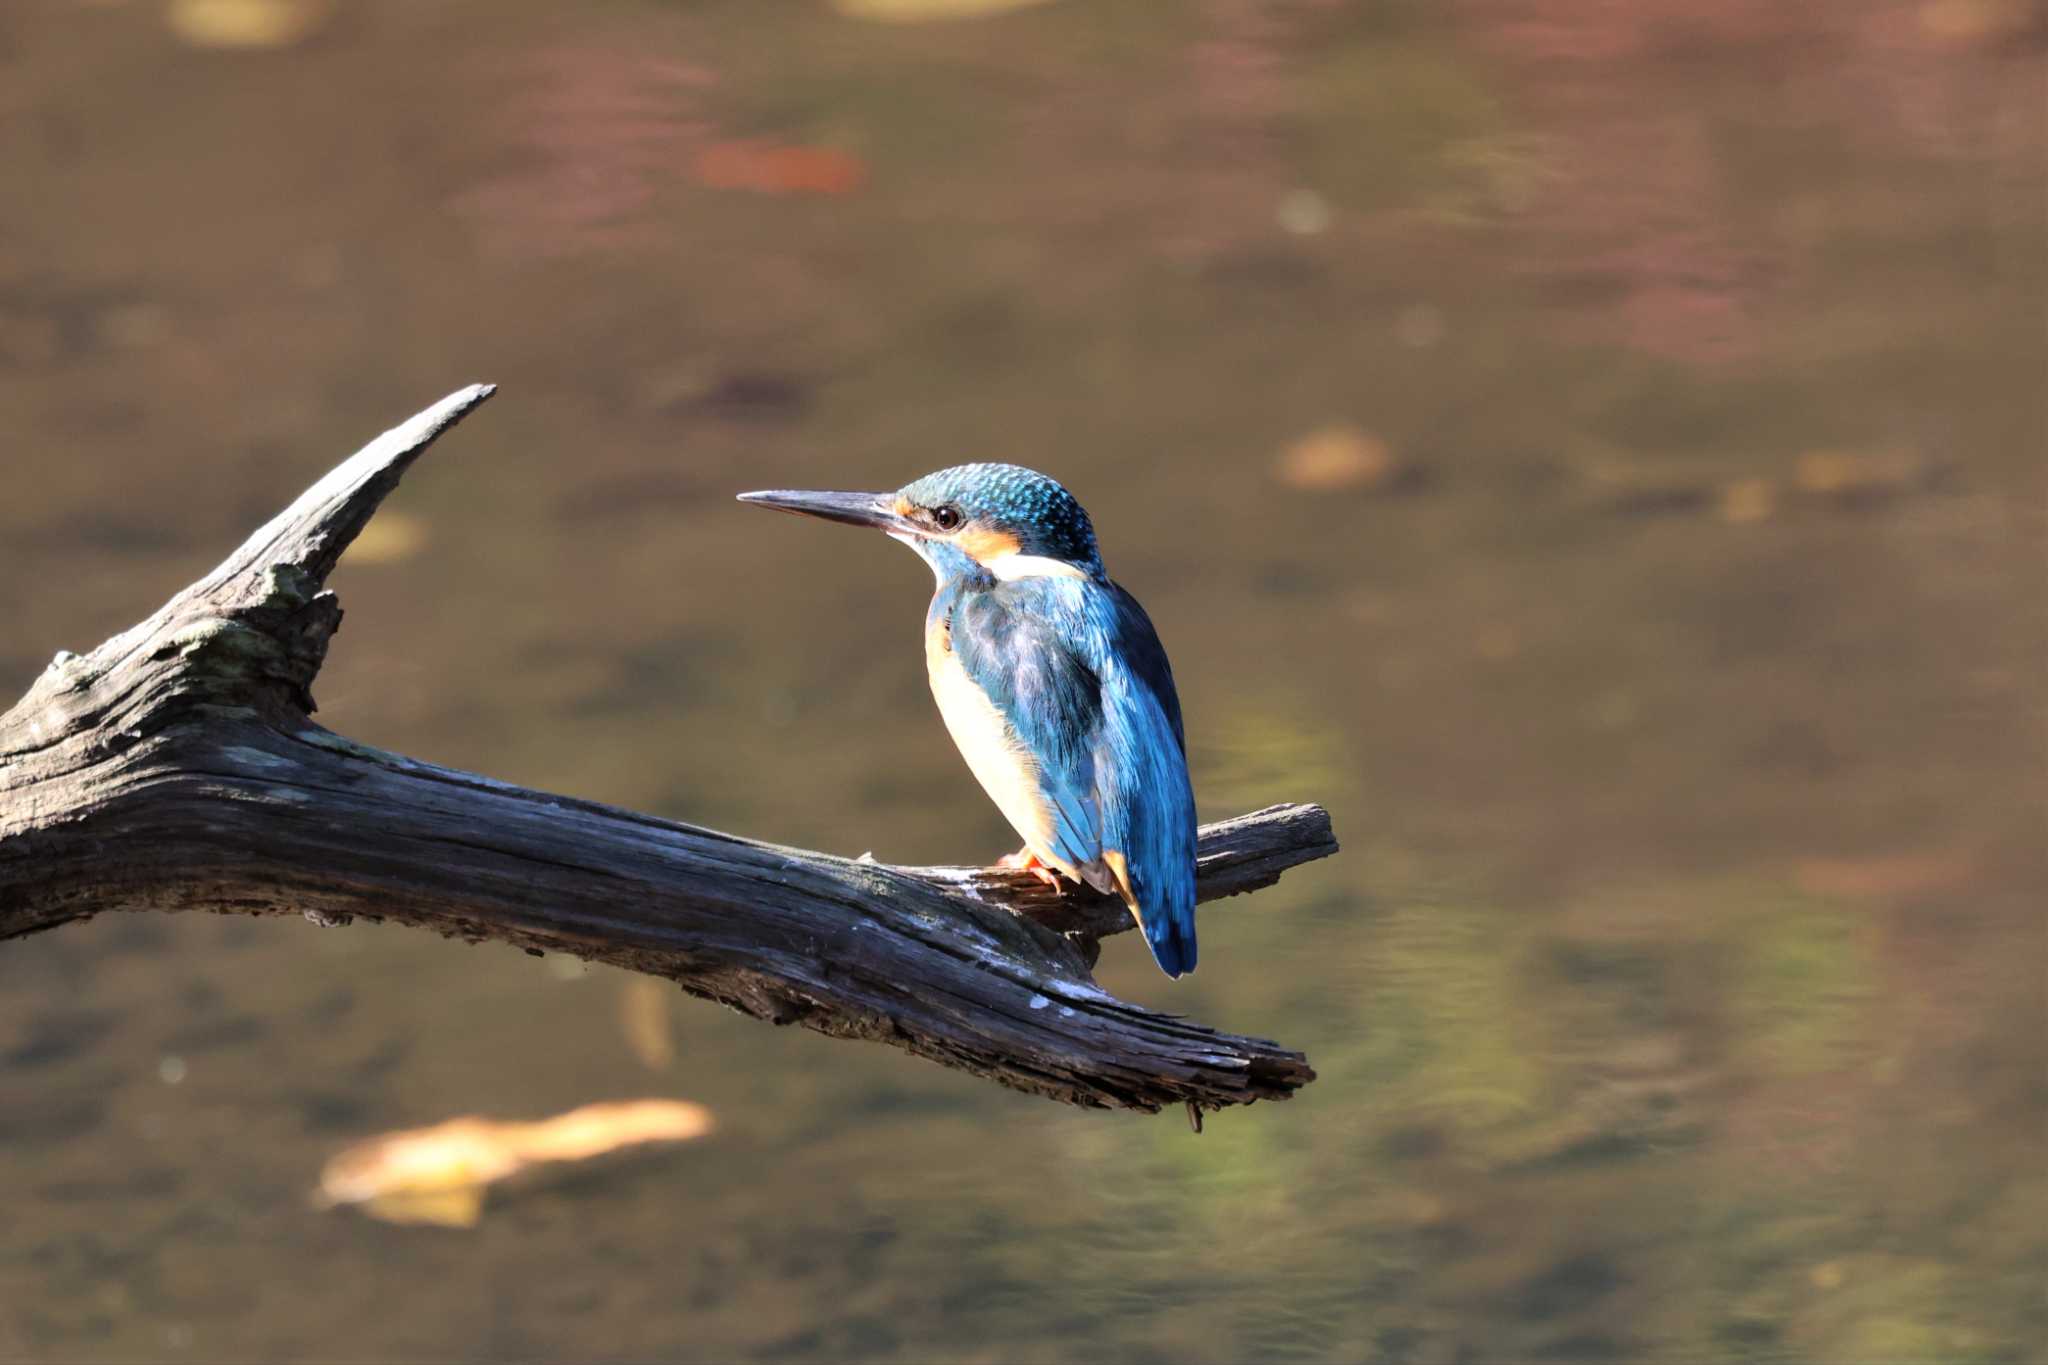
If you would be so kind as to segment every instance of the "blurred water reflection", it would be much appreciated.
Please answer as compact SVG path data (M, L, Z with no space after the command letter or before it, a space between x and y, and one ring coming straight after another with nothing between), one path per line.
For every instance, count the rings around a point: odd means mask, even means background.
M17 693L56 647L85 648L154 607L362 438L472 377L505 391L417 472L336 580L350 614L319 690L323 720L352 736L492 774L794 843L915 861L991 856L1012 841L943 738L918 673L923 571L904 556L744 515L727 498L745 486L889 484L958 458L1017 458L1068 479L1175 653L1205 815L1287 798L1328 803L1346 854L1205 917L1202 973L1175 987L1119 942L1102 970L1111 989L1306 1048L1322 1077L1298 1102L1186 1123L1059 1112L888 1053L770 1030L697 1006L622 1014L614 975L372 928L137 918L0 946L0 1147L13 1178L0 1251L0 1357L44 1360L534 1357L2036 1360L2048 1349L2043 980L2043 66L2048 14L2035 0L1827 3L1061 3L937 22L946 4L21 0L0 10L0 392L12 493L0 502L0 681ZM462 1113L537 1115L653 1090L705 1103L720 1133L667 1156L509 1194L466 1233L388 1227L309 1211L306 1187L349 1141Z

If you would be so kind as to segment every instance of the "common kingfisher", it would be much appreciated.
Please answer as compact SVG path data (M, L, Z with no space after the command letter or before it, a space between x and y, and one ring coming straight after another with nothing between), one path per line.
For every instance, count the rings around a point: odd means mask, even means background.
M940 470L891 493L764 490L739 495L743 502L883 531L917 551L938 580L926 618L925 653L930 685L947 729L977 779L1025 843L1000 865L1029 871L1058 888L1061 876L1124 900L1162 970L1174 978L1195 969L1195 808L1186 765L1182 715L1168 659L1142 606L1104 570L1090 518L1068 490L1049 476L1013 464L977 463Z

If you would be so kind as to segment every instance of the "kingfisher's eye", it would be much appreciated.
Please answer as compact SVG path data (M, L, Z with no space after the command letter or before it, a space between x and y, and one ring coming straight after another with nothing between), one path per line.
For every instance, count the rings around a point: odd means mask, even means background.
M943 531L951 531L960 526L963 520L962 514L958 508L949 504L936 507L931 514L934 524Z

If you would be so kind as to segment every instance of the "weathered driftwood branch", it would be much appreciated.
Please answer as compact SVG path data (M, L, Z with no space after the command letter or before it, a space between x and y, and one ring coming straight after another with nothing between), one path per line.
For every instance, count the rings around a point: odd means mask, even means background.
M359 915L599 960L661 976L750 1015L842 1037L874 1039L1032 1093L1077 1104L1155 1109L1173 1102L1206 1108L1286 1096L1314 1077L1302 1054L1121 1003L1095 987L1089 973L1096 937L1129 927L1124 911L1089 894L1053 898L1027 876L986 869L893 867L767 845L598 804L523 789L361 746L311 723L311 686L342 612L324 583L339 557L420 451L492 393L482 385L455 394L375 441L315 485L214 570L138 625L84 656L61 653L0 724L0 939L119 909L293 913L336 927ZM1264 810L1202 831L1200 890L1204 900L1269 885L1286 868L1336 851L1326 814L1311 805Z

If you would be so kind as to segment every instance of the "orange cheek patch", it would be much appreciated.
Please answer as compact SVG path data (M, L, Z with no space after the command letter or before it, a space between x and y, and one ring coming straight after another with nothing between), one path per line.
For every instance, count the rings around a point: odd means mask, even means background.
M955 543L977 561L984 563L1003 555L1017 553L1021 547L1018 538L1007 533L980 527L970 527L954 537Z
M897 516L907 518L913 510L911 502L906 498L899 495L894 502L894 511Z

